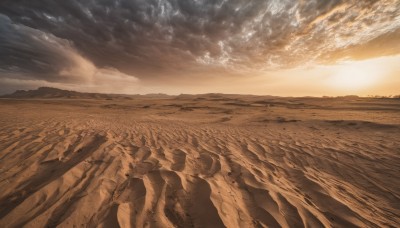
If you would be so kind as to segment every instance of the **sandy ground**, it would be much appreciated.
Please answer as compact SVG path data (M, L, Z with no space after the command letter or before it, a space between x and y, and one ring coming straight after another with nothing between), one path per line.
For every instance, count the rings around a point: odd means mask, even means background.
M0 227L222 227L400 227L400 99L326 99L207 95L203 96L184 96L166 99L118 99L108 100L50 99L22 100L0 99Z

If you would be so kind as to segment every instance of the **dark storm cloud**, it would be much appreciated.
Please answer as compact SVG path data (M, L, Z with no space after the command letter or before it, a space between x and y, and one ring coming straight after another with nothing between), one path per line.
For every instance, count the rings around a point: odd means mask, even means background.
M321 0L306 1L280 0L125 0L2 0L0 6L0 74L7 75L20 72L42 80L51 81L77 81L82 74L90 78L99 69L110 69L147 80L162 75L190 74L196 72L210 73L221 69L233 73L245 73L270 69L292 67L311 62L323 63L332 62L348 57L360 57L357 48L366 47L374 40L381 43L379 50L364 53L364 58L385 54L398 54L400 49L393 51L393 47L385 44L393 42L397 35L390 35L400 29L400 0L367 0L363 1Z
M15 24L7 17L0 14L0 72L6 75L23 78L38 77L44 80L51 81L63 81L67 82L73 80L80 80L82 75L68 75L67 72L81 68L86 61L76 53L71 46L70 42L56 37L51 34L22 25Z

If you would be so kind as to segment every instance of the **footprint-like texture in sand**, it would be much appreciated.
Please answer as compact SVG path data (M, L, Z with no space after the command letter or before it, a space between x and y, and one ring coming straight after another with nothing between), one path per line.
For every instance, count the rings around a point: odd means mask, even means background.
M309 110L303 106L295 115L293 107L267 106L237 106L214 101L206 104L198 104L190 111L183 111L167 102L184 103L194 102L192 98L182 101L152 101L151 108L139 108L132 103L129 110L103 108L107 101L82 101L85 105L60 101L47 104L42 101L0 101L0 227L400 227L400 169L399 116L397 111L388 111L371 119L372 111L359 110L355 113L344 108L336 111L321 108ZM347 116L347 120L338 120L340 113ZM285 119L297 121L281 121L284 115Z

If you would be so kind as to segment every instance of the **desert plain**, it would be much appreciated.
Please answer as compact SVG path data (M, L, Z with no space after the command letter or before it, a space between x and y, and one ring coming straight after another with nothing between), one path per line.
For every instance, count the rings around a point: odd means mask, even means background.
M205 95L105 97L68 97L0 98L0 227L400 227L400 99L385 99L350 97L328 98L285 98L265 96L206 94Z

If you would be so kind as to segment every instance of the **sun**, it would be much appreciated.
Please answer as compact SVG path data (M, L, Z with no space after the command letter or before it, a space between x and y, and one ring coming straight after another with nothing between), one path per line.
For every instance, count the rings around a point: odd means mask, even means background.
M383 75L383 71L381 65L372 61L360 61L356 62L346 62L339 65L334 69L334 73L330 76L329 80L329 84L337 89L349 91L357 91L368 88L375 85L379 81Z

